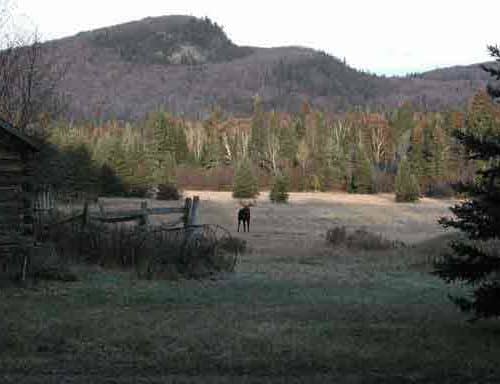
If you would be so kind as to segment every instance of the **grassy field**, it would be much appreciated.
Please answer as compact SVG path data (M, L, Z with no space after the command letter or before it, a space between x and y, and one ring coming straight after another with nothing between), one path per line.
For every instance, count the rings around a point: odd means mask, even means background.
M445 213L451 201L424 200L418 204L393 204L391 195L359 196L327 194L292 194L289 206L270 205L263 194L252 211L252 232L238 235L247 240L250 251L241 257L235 273L206 281L140 281L128 272L79 267L80 281L72 283L41 283L29 289L2 289L0 296L0 383L303 383L500 383L500 325L493 321L470 325L447 299L446 294L464 292L460 286L449 286L429 274L429 260L439 254L449 237L434 221ZM405 241L409 247L386 251L356 251L326 246L325 235L328 228L341 224L356 228L362 226L392 239ZM238 205L228 193L190 192L201 196L201 222L224 225L235 233L235 216ZM106 199L105 204L126 205L130 201Z

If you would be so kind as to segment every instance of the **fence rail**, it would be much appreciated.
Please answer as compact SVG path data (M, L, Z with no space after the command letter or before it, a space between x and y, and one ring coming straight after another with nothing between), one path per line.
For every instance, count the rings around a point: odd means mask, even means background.
M42 215L49 213L56 209L56 206L51 199L44 194L42 198L36 206L35 212L40 215L40 219L36 221L39 228L34 232L39 234L44 232L44 228L71 223L80 223L82 229L93 220L101 223L112 224L130 222L135 222L140 226L148 226L150 221L150 216L156 215L183 214L180 219L168 224L173 227L181 224L185 227L194 227L199 224L198 217L199 197L186 198L183 207L167 207L149 208L146 201L142 201L139 209L135 210L118 210L106 211L103 205L99 203L99 213L91 212L89 208L89 202L85 201L81 212L66 217L57 221L43 220Z

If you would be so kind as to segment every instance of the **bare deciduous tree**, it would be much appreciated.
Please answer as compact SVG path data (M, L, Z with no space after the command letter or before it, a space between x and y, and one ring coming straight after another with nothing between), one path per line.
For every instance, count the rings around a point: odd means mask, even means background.
M52 116L61 111L64 104L61 97L57 93L56 87L68 68L56 67L51 59L52 50L47 46L42 45L36 32L30 33L22 32L13 19L11 12L12 2L0 0L0 116L14 123L14 125L24 130L29 126L47 120L47 115Z

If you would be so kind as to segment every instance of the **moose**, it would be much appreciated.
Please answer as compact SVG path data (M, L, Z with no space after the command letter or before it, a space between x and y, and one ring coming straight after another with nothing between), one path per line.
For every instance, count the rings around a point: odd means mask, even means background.
M239 209L238 212L238 223L237 232L239 232L240 228L240 224L243 223L243 232L249 232L251 214L250 212L250 208L255 204L251 203L245 204L244 203L240 201L240 205L244 208Z

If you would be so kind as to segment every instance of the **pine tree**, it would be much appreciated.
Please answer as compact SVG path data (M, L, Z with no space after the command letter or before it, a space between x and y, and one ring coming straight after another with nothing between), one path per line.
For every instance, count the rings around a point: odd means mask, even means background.
M411 166L411 162L406 158L400 162L396 179L396 202L414 202L419 200L420 194L420 190L418 182L415 176L412 171Z
M257 196L259 192L258 189L258 181L254 174L250 163L248 160L244 160L239 166L236 171L233 184L233 198L253 198Z
M452 242L450 246L453 252L443 256L442 260L435 263L435 269L433 273L448 282L461 281L471 286L473 291L472 297L449 297L462 311L474 313L473 321L483 318L500 317L500 253L498 249L498 242L500 235L500 134L498 129L492 129L485 132L472 129L460 130L453 134L465 147L470 158L483 161L487 166L483 169L478 171L476 181L461 185L459 191L468 193L468 200L451 208L456 218L441 218L440 223L444 226L458 229L466 236L466 240L459 240ZM500 79L500 53L497 47L490 47L490 52L497 62L497 67L489 67L489 72ZM500 95L500 91L492 87L488 87L489 94L492 98ZM498 128L498 121L494 124Z

